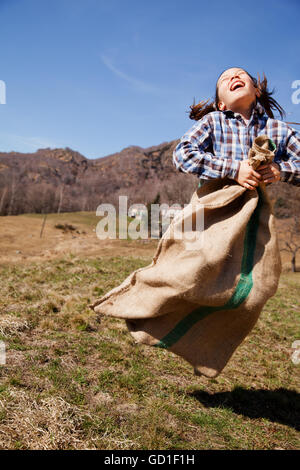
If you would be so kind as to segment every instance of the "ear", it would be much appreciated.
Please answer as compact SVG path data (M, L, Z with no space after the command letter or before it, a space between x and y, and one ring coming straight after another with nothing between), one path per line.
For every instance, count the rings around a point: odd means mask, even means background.
M226 109L226 107L225 102L224 104L221 100L218 104L218 109L222 111L225 111Z
M256 88L256 89L255 93L258 98L261 96L261 92L259 88Z

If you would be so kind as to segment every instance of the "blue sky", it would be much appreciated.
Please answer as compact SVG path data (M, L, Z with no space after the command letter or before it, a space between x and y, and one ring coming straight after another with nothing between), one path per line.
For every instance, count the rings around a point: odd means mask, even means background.
M194 99L198 101L213 97L216 79L223 70L232 66L243 67L254 75L265 72L271 88L275 87L275 97L286 110L288 121L300 121L300 106L292 103L292 82L300 79L300 36L299 32L300 0L261 0L259 4L236 1L166 0L0 0L0 48L1 54L0 77L6 84L6 104L0 104L0 151L32 152L39 148L71 147L89 158L101 157L121 150L130 145L146 147L179 138L193 125L187 112Z

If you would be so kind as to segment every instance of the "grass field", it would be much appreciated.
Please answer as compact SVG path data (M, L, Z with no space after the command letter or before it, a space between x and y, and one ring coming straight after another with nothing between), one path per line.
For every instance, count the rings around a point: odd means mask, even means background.
M180 358L167 351L135 344L122 320L97 317L86 305L118 284L135 269L150 264L156 241L151 245L143 245L137 241L116 241L116 245L98 246L98 252L72 250L74 240L66 233L64 241L60 240L69 250L53 252L44 245L56 232L52 226L47 227L48 239L40 241L40 255L36 246L35 256L30 257L29 252L33 247L26 244L26 220L23 224L24 238L22 248L24 258L17 262L1 261L0 338L6 345L7 360L5 365L0 365L0 449L299 449L299 425L300 409L299 386L299 366L292 362L292 342L299 338L300 305L299 300L300 273L283 272L277 294L268 301L255 328L236 352L220 376L211 380L194 376L192 367ZM37 226L30 224L38 245L39 217ZM7 217L5 223L14 223ZM89 237L88 222L85 229ZM92 233L93 222L89 222Z

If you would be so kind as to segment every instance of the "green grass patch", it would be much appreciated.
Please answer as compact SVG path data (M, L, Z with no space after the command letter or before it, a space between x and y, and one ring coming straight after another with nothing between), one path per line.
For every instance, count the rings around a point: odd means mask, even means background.
M291 362L292 343L300 338L299 325L300 308L299 299L300 273L282 273L278 292L267 303L254 329L238 349L220 376L211 380L194 376L191 366L170 352L135 344L127 330L124 321L113 318L100 318L87 306L96 298L119 284L134 270L149 264L152 260L117 256L88 259L67 255L50 261L0 266L1 289L0 318L11 319L11 325L1 331L0 339L5 342L7 351L7 364L0 366L0 427L5 428L6 440L2 442L0 432L0 447L14 449L46 448L51 449L241 449L299 449L299 366ZM97 218L89 213L66 215L64 223L77 224L84 219L86 224L92 226ZM63 214L48 216L53 223L61 223ZM25 217L43 217L35 214Z

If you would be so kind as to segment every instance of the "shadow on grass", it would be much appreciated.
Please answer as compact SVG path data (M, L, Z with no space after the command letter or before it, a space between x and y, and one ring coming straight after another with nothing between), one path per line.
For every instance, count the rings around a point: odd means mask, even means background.
M276 422L282 424L295 428L296 430L300 430L300 394L295 391L282 388L271 390L266 390L262 389L256 390L249 390L241 387L237 387L229 392L222 392L211 394L204 391L195 391L189 394L194 397L207 408L227 408L238 414L254 419L263 418L267 419L272 422Z

